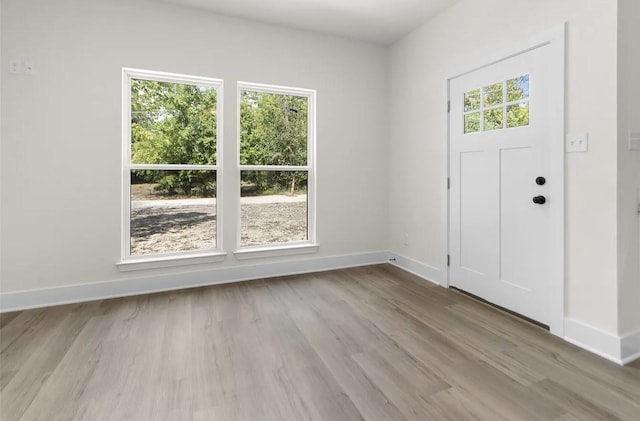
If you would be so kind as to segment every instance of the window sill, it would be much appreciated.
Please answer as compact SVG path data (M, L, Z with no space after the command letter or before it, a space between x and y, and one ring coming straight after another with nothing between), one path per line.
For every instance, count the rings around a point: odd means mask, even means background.
M121 272L125 272L150 269L162 268L180 266L211 263L216 263L224 261L227 254L226 252L213 252L211 253L195 255L171 256L155 257L142 259L138 259L118 262L116 265Z
M248 247L239 249L234 252L235 258L239 260L284 256L313 253L317 252L320 246L317 244L294 244L290 245L264 246Z

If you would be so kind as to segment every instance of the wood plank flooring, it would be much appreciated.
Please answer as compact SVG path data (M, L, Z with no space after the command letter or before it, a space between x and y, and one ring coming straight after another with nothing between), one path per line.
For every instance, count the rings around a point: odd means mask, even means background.
M541 329L456 292L437 287L389 265L381 265L48 308L5 314L0 319L0 420L30 420L466 420L640 420L640 363L621 367L572 346Z

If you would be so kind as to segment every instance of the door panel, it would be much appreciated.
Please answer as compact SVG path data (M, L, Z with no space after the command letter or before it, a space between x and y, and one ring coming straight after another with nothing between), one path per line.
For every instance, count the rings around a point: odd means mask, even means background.
M550 287L549 247L552 236L549 218L554 199L549 196L549 184L562 182L551 177L550 161L551 121L553 78L548 69L549 48L544 45L451 80L450 85L450 216L450 256L449 281L452 285L543 323L549 324ZM535 196L544 196L546 202L540 205L533 202ZM543 185L535 184L538 176L546 177L549 181Z
M490 269L487 265L488 260L487 249L482 246L491 232L486 224L480 223L479 218L488 211L486 198L489 193L489 178L474 176L487 165L487 154L479 151L468 151L460 154L460 179L465 181L460 184L460 198L461 202L460 209L460 266L465 270L474 272L480 275L485 275Z
M534 155L533 147L504 149L500 151L500 239L499 249L500 263L499 277L500 281L531 291L534 287L536 276L542 276L538 273L536 261L532 257L538 258L536 249L539 245L539 238L538 223L529 220L523 221L522 215L534 216L529 214L531 206L531 199L535 193L533 188L522 188L530 185L535 173L533 169Z

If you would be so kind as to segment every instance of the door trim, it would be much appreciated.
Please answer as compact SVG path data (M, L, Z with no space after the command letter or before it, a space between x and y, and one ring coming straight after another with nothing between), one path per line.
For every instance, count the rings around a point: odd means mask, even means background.
M552 334L564 337L565 309L565 154L564 146L565 125L565 23L538 34L509 48L490 55L480 62L476 62L450 72L454 76L447 78L447 101L450 101L450 82L457 78L516 56L544 46L551 49L553 82L555 86L556 97L553 101L555 109L551 112L558 117L549 122L552 135L551 144L551 177L560 181L549 186L549 196L562 198L553 209L550 216L551 230L552 234L550 252L551 275L549 297L550 323L549 327ZM443 261L447 262L450 244L450 197L447 183L444 183L446 202L445 210L446 232L445 249ZM446 168L445 181L450 177L450 114L447 112L447 127ZM450 284L449 268L446 264L446 286Z

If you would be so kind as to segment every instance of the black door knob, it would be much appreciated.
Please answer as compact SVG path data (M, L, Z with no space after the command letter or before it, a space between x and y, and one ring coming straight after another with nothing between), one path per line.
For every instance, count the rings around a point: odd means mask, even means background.
M542 176L538 177L537 176L536 181L535 179L536 184L541 186L545 184L546 182L546 181L545 177L540 177Z
M546 203L546 198L543 196L540 195L538 196L533 197L533 203L541 205L545 203Z

